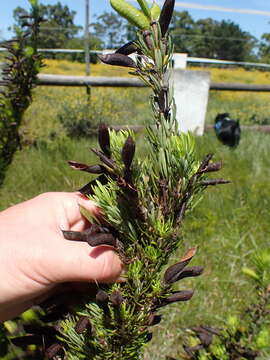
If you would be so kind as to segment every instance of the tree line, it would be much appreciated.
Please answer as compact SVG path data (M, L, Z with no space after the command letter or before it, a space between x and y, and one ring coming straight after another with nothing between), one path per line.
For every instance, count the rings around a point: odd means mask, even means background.
M241 29L239 25L232 21L228 20L223 20L219 21L209 18L194 20L188 11L175 11L171 25L171 32L175 46L175 52L186 52L189 56L238 61L260 61L270 63L270 33L266 33L262 35L261 39L257 39L248 32ZM54 5L41 5L41 14L47 21L41 24L40 48L84 48L84 38L82 34L82 27L75 24L74 20L76 12L58 2ZM112 12L105 12L100 15L95 17L95 21L90 24L90 49L95 50L108 48L113 49L118 47L125 41L133 40L135 37L134 29L130 27L126 21L118 17L116 13ZM26 11L23 7L18 7L13 11L14 19L14 24L13 29L16 30L22 23L21 15L25 15Z

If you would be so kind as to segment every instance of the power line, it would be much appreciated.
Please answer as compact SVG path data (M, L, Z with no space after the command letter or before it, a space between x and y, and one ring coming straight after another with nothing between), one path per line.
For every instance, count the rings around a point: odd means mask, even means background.
M247 9L231 8L227 8L219 6L205 5L196 3L182 2L176 2L176 6L180 7L196 9L204 10L208 10L226 12L238 13L245 14L254 15L269 16L270 18L270 11L259 10L253 9Z
M227 37L221 37L215 36L201 35L183 34L173 34L172 32L172 37L182 37L199 38L214 39L221 40L219 39L225 40L236 41L240 41L245 42L250 40L248 39L239 38Z

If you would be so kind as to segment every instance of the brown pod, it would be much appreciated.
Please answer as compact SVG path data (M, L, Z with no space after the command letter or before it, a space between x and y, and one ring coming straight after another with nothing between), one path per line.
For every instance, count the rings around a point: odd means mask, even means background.
M81 316L75 326L74 330L75 330L77 334L82 334L85 330L89 329L91 325L88 317L86 316Z
M190 300L194 293L192 290L184 290L182 291L178 291L173 293L169 296L166 298L166 302L169 303L171 303L181 301L186 301Z
M196 334L200 340L202 345L205 347L206 347L210 346L212 342L213 334L204 329L205 328L200 327L191 328Z
M66 231L62 230L63 235L66 240L79 241L86 241L85 238L84 234L82 232L74 231Z
M126 169L130 169L131 164L134 157L135 151L135 142L134 142L132 137L130 136L129 135L122 149L122 154L121 152L122 159Z
M227 184L232 182L229 181L221 178L219 179L210 179L202 181L201 180L201 185L204 186L213 186L221 184Z
M129 55L137 51L137 48L133 41L131 41L127 43L121 47L118 50L117 49L115 53L126 55Z
M116 246L116 240L113 236L112 234L100 233L92 235L91 233L88 237L86 234L85 239L89 245L93 247L97 246L102 245Z
M78 190L81 194L85 195L89 195L93 194L93 188L97 185L97 181L99 181L102 185L107 184L108 180L106 175L105 177L104 173L97 178L96 179L91 181Z
M176 0L165 0L165 1L160 14L159 21L161 32L162 36L163 36L167 33L172 17L174 9L175 1Z
M104 164L113 169L115 169L115 164L114 160L111 159L105 155L100 151L96 149L91 149L100 159Z
M49 359L51 359L57 355L61 352L63 352L63 346L59 344L55 343L56 344L52 344L49 348L47 348L45 352L45 356Z
M164 113L167 108L167 100L168 90L166 89L162 89L159 94L158 97L158 102L160 111Z
M199 168L198 172L200 172L207 167L211 159L212 159L214 155L211 153L207 154L206 156L201 163Z
M217 162L215 163L211 163L207 165L209 166L204 167L206 168L201 171L205 173L209 172L213 172L218 171L222 168L222 164L221 162Z
M120 292L116 290L117 291L113 291L110 297L110 300L113 306L118 307L123 303L124 299Z
M99 290L96 295L96 301L100 303L107 303L109 298L109 297L106 291L102 290Z
M59 334L56 329L52 326L41 326L37 324L25 324L27 325L23 325L23 327L26 333L28 333L38 335L44 335L50 337L54 337L58 334Z
M179 275L186 266L190 261L192 259L196 252L196 248L194 247L195 248L190 248L186 253L180 260L181 261L169 267L166 271L164 275L164 280L167 284L171 284L178 280Z
M199 266L196 266L192 267L186 267L179 275L176 281L189 277L193 277L200 276L203 272L203 267Z
M98 54L99 59L104 63L110 65L128 67L135 68L137 67L135 62L129 57L125 55L118 53L111 53L113 54L99 55Z
M108 127L106 124L100 123L102 124L99 124L98 134L98 138L99 144L101 149L107 157L109 157L111 156L110 145L110 137Z
M41 335L29 335L25 336L14 338L10 340L13 345L24 348L28 346L29 345L42 345L43 341L41 340L43 340Z
M147 326L148 325L149 326L153 326L159 324L162 318L162 315L151 314L148 320Z
M82 171L94 174L102 174L106 172L106 169L101 165L91 165L91 166L73 161L68 161L68 163L73 169Z

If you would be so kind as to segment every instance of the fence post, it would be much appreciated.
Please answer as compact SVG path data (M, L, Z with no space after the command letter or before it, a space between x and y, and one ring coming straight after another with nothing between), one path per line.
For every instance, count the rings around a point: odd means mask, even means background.
M187 54L185 53L174 53L173 56L173 65L174 69L186 69L187 65Z
M206 71L178 70L174 70L174 90L176 105L177 107L176 116L179 126L180 131L185 132L191 131L197 135L203 135L204 131L205 122L210 84L210 73Z

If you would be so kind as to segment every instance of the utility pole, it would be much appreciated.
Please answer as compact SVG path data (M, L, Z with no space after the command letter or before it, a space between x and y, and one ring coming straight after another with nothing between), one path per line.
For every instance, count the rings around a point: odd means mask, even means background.
M90 74L90 55L89 36L89 0L85 0L85 52L86 76L89 76Z

